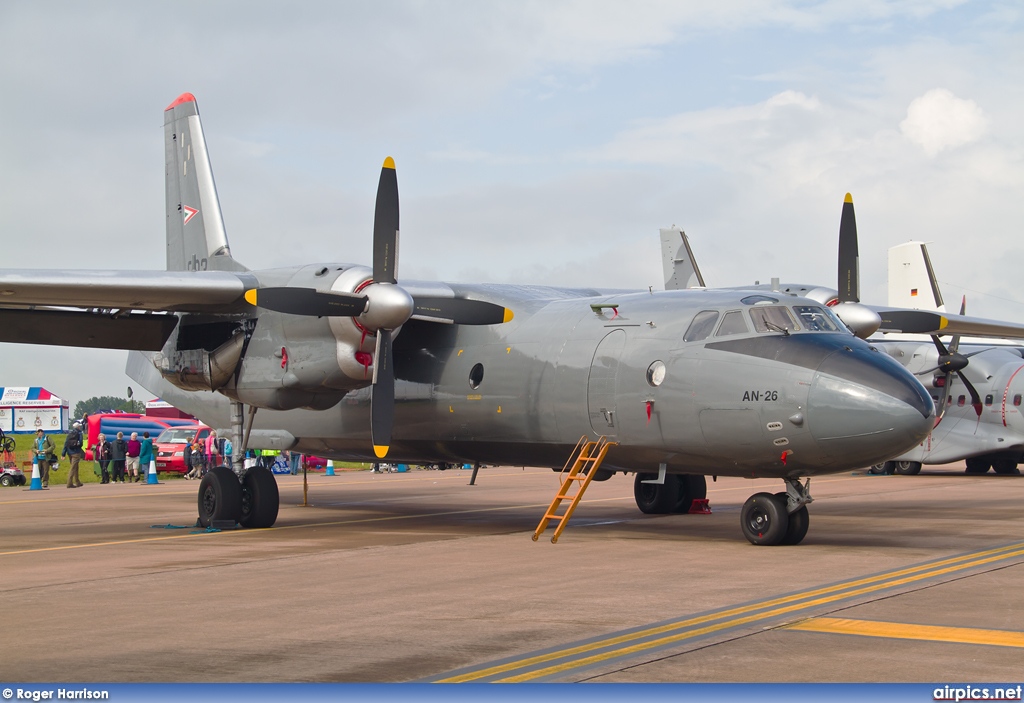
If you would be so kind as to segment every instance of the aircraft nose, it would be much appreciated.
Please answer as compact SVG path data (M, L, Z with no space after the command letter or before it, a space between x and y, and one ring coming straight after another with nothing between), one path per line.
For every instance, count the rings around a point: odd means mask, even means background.
M807 422L809 431L821 449L836 461L855 467L871 465L901 454L915 446L927 436L934 424L934 403L922 385L900 364L886 355L871 350L865 345L854 348L846 347L831 354L822 361L813 379L808 398Z

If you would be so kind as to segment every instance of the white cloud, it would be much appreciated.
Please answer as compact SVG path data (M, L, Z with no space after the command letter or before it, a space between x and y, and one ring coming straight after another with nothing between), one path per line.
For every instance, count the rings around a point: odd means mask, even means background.
M912 101L907 110L907 117L900 124L900 130L906 138L923 149L930 158L944 150L961 146L977 141L985 134L989 121L983 110L972 100L960 99L947 89L932 89Z

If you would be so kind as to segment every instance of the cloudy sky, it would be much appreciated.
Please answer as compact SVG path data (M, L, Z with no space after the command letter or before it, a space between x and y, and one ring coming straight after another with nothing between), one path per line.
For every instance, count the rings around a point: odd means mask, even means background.
M327 261L369 263L375 185L384 156L396 159L402 202L401 278L628 287L662 286L657 229L676 223L687 231L709 285L737 285L772 278L835 286L837 233L843 195L852 192L859 224L863 301L886 303L886 249L909 239L927 240L947 302L967 294L969 314L1023 322L1021 197L1024 192L1024 16L1018 3L950 0L801 0L461 1L345 3L192 2L6 2L0 8L0 267L158 269L164 266L163 108L185 90L198 98L233 255L252 269ZM73 401L125 392L124 353L0 344L0 386L43 385Z

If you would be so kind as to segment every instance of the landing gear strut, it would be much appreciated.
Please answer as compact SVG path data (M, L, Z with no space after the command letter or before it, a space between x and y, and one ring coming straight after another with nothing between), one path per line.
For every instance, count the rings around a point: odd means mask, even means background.
M803 484L796 478L785 479L787 491L774 494L764 492L753 495L745 503L741 512L741 528L747 540L756 545L795 545L800 543L806 535L809 525L809 515L806 505L812 501L809 490L810 478Z

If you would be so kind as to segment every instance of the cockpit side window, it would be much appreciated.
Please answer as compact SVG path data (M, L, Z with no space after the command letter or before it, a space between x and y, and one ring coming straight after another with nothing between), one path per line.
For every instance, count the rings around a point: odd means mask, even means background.
M835 332L839 330L830 317L823 308L815 306L794 306L793 310L797 315L804 329L811 331L818 331Z
M748 330L741 311L732 311L725 314L716 334L716 337L728 336L738 334L746 334Z
M801 328L795 321L789 309L783 306L754 306L749 311L751 319L757 332L761 333L768 332L776 332L797 330Z
M683 337L683 342L691 342L704 340L710 335L719 316L719 312L715 310L706 310L697 314L694 318Z

